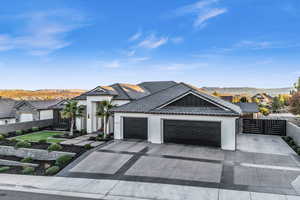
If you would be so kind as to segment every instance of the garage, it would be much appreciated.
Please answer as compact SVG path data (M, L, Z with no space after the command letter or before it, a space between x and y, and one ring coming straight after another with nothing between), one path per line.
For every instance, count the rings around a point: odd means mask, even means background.
M138 139L147 140L148 136L148 119L146 118L138 118L128 117L124 117L123 120L123 129L124 139Z
M201 121L176 120L163 120L163 138L165 143L171 143L192 144L197 145L208 146L221 147L221 122Z
M21 114L20 115L20 122L24 122L33 121L33 114L29 113L23 113Z

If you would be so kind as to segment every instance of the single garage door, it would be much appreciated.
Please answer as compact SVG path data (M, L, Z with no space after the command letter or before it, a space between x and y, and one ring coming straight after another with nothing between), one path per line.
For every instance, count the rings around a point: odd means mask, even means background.
M190 144L219 147L221 146L221 122L194 121L178 120L164 120L163 126L164 142Z
M124 117L123 120L123 125L124 123L123 129L124 139L141 139L146 140L148 135L148 125L147 118L134 118Z
M33 121L33 114L27 113L23 113L21 114L20 115L20 122L24 122Z

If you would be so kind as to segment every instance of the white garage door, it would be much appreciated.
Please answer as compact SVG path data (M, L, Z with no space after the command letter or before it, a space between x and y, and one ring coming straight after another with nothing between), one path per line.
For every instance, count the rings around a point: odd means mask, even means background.
M20 122L24 122L33 121L33 114L27 113L22 113L20 116Z

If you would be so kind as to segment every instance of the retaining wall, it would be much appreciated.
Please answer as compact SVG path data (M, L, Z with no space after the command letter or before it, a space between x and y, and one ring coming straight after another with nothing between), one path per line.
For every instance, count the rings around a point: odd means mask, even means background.
M299 147L300 145L300 127L290 122L288 122L287 125L286 130L287 128L286 132L287 136L288 136L292 137Z
M3 133L7 133L14 132L18 130L27 130L32 128L33 127L37 127L42 128L49 127L53 125L53 119L49 119L47 120L42 120L26 122L15 123L13 124L0 125L0 134Z

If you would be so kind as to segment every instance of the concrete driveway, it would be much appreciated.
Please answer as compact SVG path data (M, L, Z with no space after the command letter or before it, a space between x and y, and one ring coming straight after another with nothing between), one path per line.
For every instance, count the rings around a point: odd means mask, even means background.
M98 149L87 156L72 164L67 171L62 172L59 176L101 179L105 179L154 183L160 183L191 186L220 188L227 189L244 190L258 192L265 192L281 194L300 195L300 181L295 181L300 174L300 165L297 158L285 143L280 141L280 137L265 138L265 136L255 135L240 135L238 138L238 150L234 152L230 151L224 151L220 149L195 146L172 144L164 144L158 145L145 142L135 141L115 141ZM267 145L263 148L256 148L261 144ZM272 142L266 142L270 139ZM276 148L272 146L276 144ZM248 140L252 142L245 142Z

